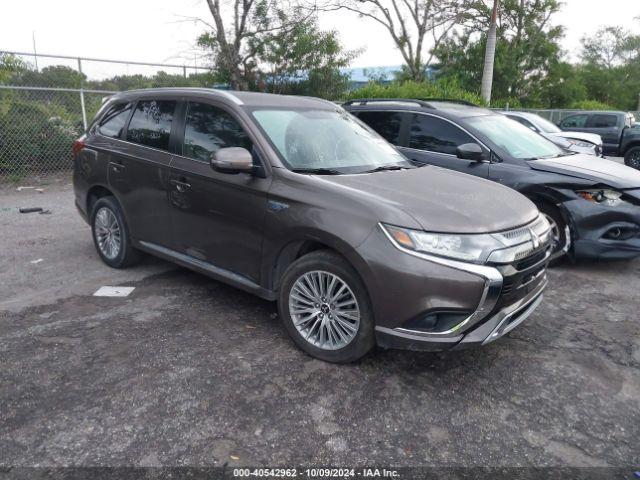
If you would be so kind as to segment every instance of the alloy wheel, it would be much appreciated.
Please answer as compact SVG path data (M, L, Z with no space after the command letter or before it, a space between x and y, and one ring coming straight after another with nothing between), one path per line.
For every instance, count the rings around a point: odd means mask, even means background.
M629 157L628 162L628 166L640 170L640 151L637 151L632 153Z
M94 220L95 234L98 247L103 255L110 260L116 259L121 249L122 239L120 226L114 213L106 207L102 207L97 212Z
M360 323L360 309L356 298L351 289L346 282L336 275L325 271L312 271L304 274L295 281L289 294L289 310L295 328L306 341L318 348L326 350L336 350L344 347L350 343L357 335Z
M560 250L561 234L559 226L553 218L545 213L543 213L544 216L549 223L551 227L551 240L553 243L553 252Z

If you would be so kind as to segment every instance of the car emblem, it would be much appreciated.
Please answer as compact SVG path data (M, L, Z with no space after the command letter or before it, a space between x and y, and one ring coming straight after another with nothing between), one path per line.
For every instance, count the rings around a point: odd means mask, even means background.
M531 229L529 229L529 234L530 232L531 239L534 249L535 249L539 248L541 243L540 240L539 236Z

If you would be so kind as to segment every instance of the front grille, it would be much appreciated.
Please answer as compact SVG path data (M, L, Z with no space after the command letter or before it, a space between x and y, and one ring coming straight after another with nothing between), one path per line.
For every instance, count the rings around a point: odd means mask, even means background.
M543 249L524 259L518 262L515 266L516 270L521 271L531 267L544 260L547 254L547 250Z
M527 241L531 238L530 236L532 231L539 235L543 235L549 230L549 226L542 215L528 225L508 231L500 232L498 235L502 236L510 244L516 244Z

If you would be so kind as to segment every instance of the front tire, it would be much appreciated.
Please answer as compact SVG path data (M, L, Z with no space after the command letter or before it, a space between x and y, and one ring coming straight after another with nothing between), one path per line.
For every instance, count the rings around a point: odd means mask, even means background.
M553 259L551 264L553 265L557 264L564 255L563 250L567 250L567 245L570 245L571 241L571 237L567 224L559 210L545 204L539 204L537 207L551 225L551 233L553 245L552 256Z
M297 346L310 355L324 361L336 363L346 363L355 361L361 358L371 350L375 343L373 314L367 290L356 271L344 258L330 251L323 250L310 253L292 263L284 274L281 285L278 303L279 312L288 333Z
M126 268L140 261L140 253L133 248L129 231L122 209L116 199L110 195L97 200L93 206L91 216L92 235L97 252L104 263L113 268Z
M628 150L625 155L625 163L626 165L635 169L640 170L640 146L636 146Z

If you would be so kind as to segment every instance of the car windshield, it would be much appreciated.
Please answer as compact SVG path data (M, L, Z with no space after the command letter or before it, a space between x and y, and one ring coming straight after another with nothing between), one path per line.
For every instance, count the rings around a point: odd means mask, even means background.
M376 133L346 112L337 110L277 109L255 109L252 114L280 155L287 168L298 172L328 174L351 173L363 173L375 170L414 168L399 152Z
M556 125L544 118L534 114L534 118L531 118L531 121L537 126L540 131L547 133L559 133L563 131Z
M519 123L513 121L504 116L498 115L469 117L466 122L480 134L486 136L492 142L514 158L532 160L557 157L569 154L550 141Z

